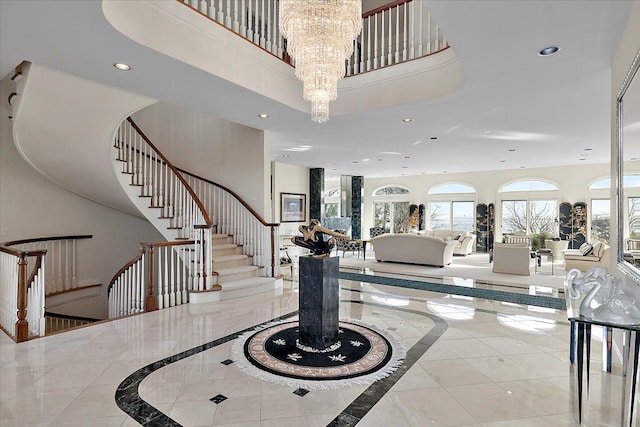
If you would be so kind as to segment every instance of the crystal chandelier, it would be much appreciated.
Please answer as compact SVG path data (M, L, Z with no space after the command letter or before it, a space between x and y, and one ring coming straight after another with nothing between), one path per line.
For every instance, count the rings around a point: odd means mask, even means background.
M319 123L327 121L329 113L329 102L337 99L337 83L345 74L345 62L353 52L353 41L362 29L362 7L361 0L279 0L279 25L281 33L287 40L287 51L295 61L295 74L303 83L303 98L312 102L312 120Z

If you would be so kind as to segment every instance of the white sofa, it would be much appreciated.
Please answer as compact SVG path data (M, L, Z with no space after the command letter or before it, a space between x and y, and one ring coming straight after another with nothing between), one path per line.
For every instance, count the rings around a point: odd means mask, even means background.
M446 240L452 240L457 242L457 243L454 249L454 255L461 255L465 256L473 252L476 236L472 233L464 230L442 229L436 229L434 230L423 230L418 232L418 234L426 236L437 237Z
M594 266L600 266L609 267L609 257L610 247L602 242L594 242L592 251L588 255L583 255L581 249L567 249L562 252L564 260L564 268L566 271L575 268L585 272L590 268Z
M453 254L457 241L453 240L446 241L440 238L413 234L386 234L370 239L374 249L376 261L387 261L417 264L432 265L442 267L451 263L453 258Z

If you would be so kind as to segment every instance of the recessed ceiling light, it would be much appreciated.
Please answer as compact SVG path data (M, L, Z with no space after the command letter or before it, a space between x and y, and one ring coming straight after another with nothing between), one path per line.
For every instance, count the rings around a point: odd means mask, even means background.
M402 169L406 169L409 167L403 166Z
M410 123L414 120L411 118L405 118L401 120L405 123Z
M405 159L410 159L410 156L404 156Z
M521 169L525 169L527 167L523 166L520 166Z
M264 113L262 113L258 115L259 118L263 118L264 119L269 118L269 115Z
M556 53L560 50L560 48L556 46L550 46L539 51L539 55L542 56L547 56L552 55Z
M505 163L507 161L505 160L500 160L501 163Z
M592 148L585 148L584 151L592 151Z
M379 162L383 161L381 160L383 159L378 159Z
M516 150L517 149L512 149L514 148L507 150L510 152L515 152Z
M129 65L122 63L114 63L113 66L117 69L121 71L127 71L131 70L131 67Z
M437 137L430 137L431 140L436 140L439 138Z
M358 161L354 161L351 163L355 164L360 163Z
M283 158L287 158L290 156L287 154L283 154L282 156Z

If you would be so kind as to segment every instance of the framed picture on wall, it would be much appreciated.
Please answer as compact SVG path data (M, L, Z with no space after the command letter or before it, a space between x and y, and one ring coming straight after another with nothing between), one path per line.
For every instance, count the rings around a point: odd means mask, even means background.
M306 222L306 194L286 193L281 193L281 222Z

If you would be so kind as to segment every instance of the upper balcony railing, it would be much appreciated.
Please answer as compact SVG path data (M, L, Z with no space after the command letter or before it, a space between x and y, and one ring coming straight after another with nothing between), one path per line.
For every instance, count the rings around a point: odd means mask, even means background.
M354 53L346 62L346 76L351 76L416 59L442 51L449 47L445 38L429 12L419 0L398 0L363 14L362 32L354 42ZM286 51L286 42L278 29L278 0L177 0L182 3L290 64L291 60Z

